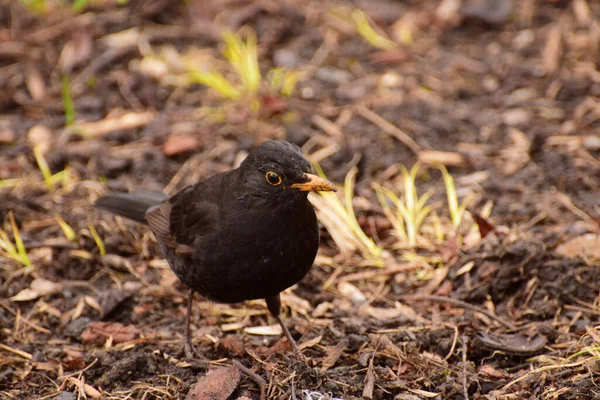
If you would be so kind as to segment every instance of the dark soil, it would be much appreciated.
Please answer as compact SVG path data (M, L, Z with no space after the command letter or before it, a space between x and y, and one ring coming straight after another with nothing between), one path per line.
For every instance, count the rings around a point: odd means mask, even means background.
M263 389L246 373L228 389L224 380L212 398L190 393L189 398L416 399L599 399L600 241L597 237L600 214L600 77L599 73L600 3L589 1L516 1L507 14L492 22L488 1L463 1L463 8L444 13L439 1L202 1L134 0L123 6L112 1L94 2L82 13L47 0L45 12L33 12L15 0L0 4L0 216L7 239L15 239L9 218L12 211L32 264L28 267L0 251L0 398L20 399L133 398L184 399L196 382L209 386L205 371L239 362L267 382ZM296 359L280 335L257 335L251 329L275 324L261 301L225 306L196 299L192 321L195 347L206 360L186 360L178 355L184 328L187 292L163 261L153 236L143 226L96 211L91 204L102 194L140 188L173 192L200 179L234 167L254 145L268 139L287 139L300 145L333 181L343 184L347 172L358 166L354 205L360 227L385 250L379 266L361 251L344 251L324 222L320 255L306 279L283 294L285 318L306 359ZM257 32L261 75L284 63L299 74L293 96L281 96L264 81L260 91L241 100L225 100L214 90L198 84L181 84L186 62L220 71L233 83L237 80L221 54L223 30L237 31L243 24ZM444 230L443 240L433 240L434 225L429 218L422 229L429 241L413 248L398 240L372 185L382 184L400 195L404 187L400 165L410 166L422 162L417 178L419 194L430 191ZM370 46L356 31L350 15L359 6L380 31L397 41L409 30L411 39L389 51ZM471 198L461 225L454 230L449 223L444 183L434 161L445 163L456 183L459 200ZM34 147L41 151L53 175L66 168L70 177L48 187L36 162ZM75 114L72 126L65 110L61 79L69 79ZM382 122L382 118L417 142L414 148ZM77 235L68 240L55 217L61 217ZM128 36L108 36L135 28ZM101 238L106 254L102 255L96 236Z

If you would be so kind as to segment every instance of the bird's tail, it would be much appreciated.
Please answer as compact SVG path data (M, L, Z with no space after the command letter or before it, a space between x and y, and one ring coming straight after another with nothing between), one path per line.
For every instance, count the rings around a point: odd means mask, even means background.
M147 210L151 207L160 204L169 197L161 192L140 191L141 192L113 194L101 197L95 202L95 207L142 223L146 223L145 215Z

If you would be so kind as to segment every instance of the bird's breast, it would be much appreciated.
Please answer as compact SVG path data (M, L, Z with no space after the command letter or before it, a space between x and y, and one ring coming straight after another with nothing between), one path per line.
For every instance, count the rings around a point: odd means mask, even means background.
M213 300L223 302L233 302L274 296L302 279L306 274L314 261L319 245L319 234L316 216L312 207L306 199L306 203L296 206L292 212L272 210L270 213L259 210L247 209L242 213L229 225L223 226L212 234L198 240L195 246L195 252L185 274L177 274L184 283L201 294Z

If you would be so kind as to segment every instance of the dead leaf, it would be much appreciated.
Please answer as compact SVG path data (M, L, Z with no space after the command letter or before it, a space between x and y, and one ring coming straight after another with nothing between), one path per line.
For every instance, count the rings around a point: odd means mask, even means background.
M561 255L569 258L578 257L586 257L597 260L600 260L600 235L593 233L589 233L571 239L564 243L563 243L556 248L556 252Z
M237 356L243 356L245 353L245 349L243 341L237 336L228 335L218 341L218 346Z
M112 337L113 344L116 344L130 341L139 337L140 332L138 328L131 324L126 326L120 323L112 322L91 322L86 330L81 334L82 342L85 344L101 344L105 343L107 339Z
M262 100L262 105L261 114L264 118L268 119L275 115L282 113L288 109L288 105L284 98L278 95L272 94L264 94Z
M493 378L497 379L501 379L506 377L506 373L500 369L495 368L490 364L484 364L479 368L478 372L483 375Z
M205 375L199 378L197 382L188 393L185 399L188 400L227 400L238 386L241 376L241 374L239 370L235 368L217 368L211 370Z
M168 157L177 155L182 154L196 150L199 147L200 143L197 137L189 135L178 134L174 134L169 136L163 145L163 153Z
M298 347L299 347L300 350L304 350L304 349L312 347L320 343L322 339L322 335L320 335L308 341L300 343Z
M495 228L493 224L492 224L486 219L480 215L476 213L472 213L473 216L478 226L481 238L485 238L488 234L495 231Z
M28 301L36 299L40 297L57 293L61 292L63 289L63 285L44 279L38 278L31 281L30 287L22 290L14 296L9 299L16 302L23 301Z

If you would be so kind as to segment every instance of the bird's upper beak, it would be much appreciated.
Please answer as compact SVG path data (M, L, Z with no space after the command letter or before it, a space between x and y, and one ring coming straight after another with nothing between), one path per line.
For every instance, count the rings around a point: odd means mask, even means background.
M318 176L311 174L306 173L304 176L308 180L304 181L306 182L293 184L289 187L297 189L301 191L335 191L337 190L333 184L327 180Z

